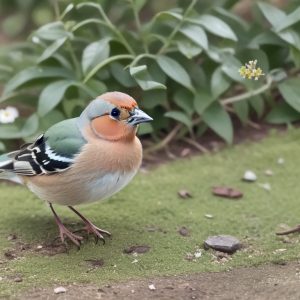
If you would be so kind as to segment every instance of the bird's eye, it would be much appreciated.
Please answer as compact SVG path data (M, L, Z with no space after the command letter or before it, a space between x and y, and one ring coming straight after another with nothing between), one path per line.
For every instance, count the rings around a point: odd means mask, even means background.
M113 110L112 108L111 115L113 118L118 118L120 115L120 110L118 108L114 108Z

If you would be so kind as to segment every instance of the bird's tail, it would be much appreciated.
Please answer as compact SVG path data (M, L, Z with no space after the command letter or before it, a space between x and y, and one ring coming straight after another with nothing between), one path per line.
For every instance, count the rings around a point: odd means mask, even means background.
M0 179L2 179L11 181L22 184L22 180L17 175L13 173L13 156L12 154L13 152L5 154L1 155L0 156Z

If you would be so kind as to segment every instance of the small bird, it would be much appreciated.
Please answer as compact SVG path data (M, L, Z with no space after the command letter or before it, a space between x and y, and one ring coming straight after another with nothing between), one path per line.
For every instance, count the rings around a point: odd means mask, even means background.
M68 239L80 248L83 237L68 230L62 222L54 209L52 204L65 205L81 218L85 225L83 229L88 233L105 242L103 234L110 236L110 233L97 227L72 206L89 203L107 198L118 192L128 184L136 174L141 164L142 158L142 146L136 134L138 125L145 122L149 122L154 119L138 108L136 101L128 95L120 92L108 92L91 101L79 117L65 120L54 125L32 143L25 144L18 150L0 156L0 179L6 179L25 185L41 199L48 203L59 229L59 234L62 242Z

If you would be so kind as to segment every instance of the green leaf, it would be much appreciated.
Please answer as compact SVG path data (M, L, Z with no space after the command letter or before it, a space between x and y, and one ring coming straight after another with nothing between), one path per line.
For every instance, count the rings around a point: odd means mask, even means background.
M175 81L191 90L193 90L191 80L188 73L187 72L178 62L171 58L166 56L162 55L158 56L157 62L161 69L171 78Z
M9 124L1 125L0 128L0 139L15 139L24 138L33 135L38 129L39 124L38 117L35 113L28 118L18 126L17 124Z
M216 99L222 94L230 87L231 83L231 82L228 78L223 72L220 66L217 68L216 68L212 76L211 81L211 91L214 98L215 99Z
M189 59L191 59L196 56L197 56L202 52L202 48L198 46L193 42L191 42L187 40L181 40L177 41L178 50L186 57Z
M213 103L210 107L206 109L202 115L203 121L216 133L224 139L227 143L231 144L233 141L233 128L231 120L229 115L222 106L218 103Z
M219 18L211 15L202 15L198 17L193 19L188 19L189 22L203 26L206 30L215 35L235 41L238 41L237 37L231 28L223 21Z
M164 11L160 12L155 15L155 20L158 19L158 18L163 20L164 19L170 19L170 18L174 20L174 19L178 21L181 21L183 18L182 14L179 13L175 11L171 11L172 10L168 11Z
M81 63L84 74L88 74L86 73L91 70L94 66L100 63L109 57L110 48L109 45L110 38L105 38L99 41L95 42L94 42L89 45L84 49Z
M152 133L154 131L152 125L149 123L144 123L143 125L142 123L140 127L139 125L138 131L138 135L140 136Z
M192 25L186 24L188 25L185 25L179 30L182 34L193 42L198 45L202 48L206 50L208 49L208 42L207 37L205 32L200 26Z
M39 28L34 34L34 36L36 36L41 39L46 40L53 41L64 38L73 38L73 34L65 30L64 25L61 21L56 21L58 22L53 22L45 25Z
M299 50L300 50L300 38L299 34L295 31L291 29L287 29L278 33L277 33L279 37L285 41Z
M138 12L143 8L147 1L145 0L133 0L133 3L136 8L137 12Z
M170 118L171 118L182 123L188 127L188 128L192 128L192 121L185 113L178 111L170 111L166 113L165 112L164 116Z
M70 80L60 80L62 81L57 81L46 86L40 95L39 99L38 108L38 113L40 116L44 116L57 106L64 96L65 93L68 88L73 85L74 82Z
M264 111L264 101L262 97L260 96L254 96L248 100L250 105L252 106L256 113L258 117L261 117L263 115Z
M243 124L246 124L247 120L248 122L249 110L249 106L247 101L238 101L240 102L235 102L233 105L235 111L237 115Z
M39 131L44 132L48 129L53 125L59 122L64 120L65 118L64 114L61 111L57 110L53 110L41 118L40 119Z
M285 29L299 22L300 20L300 7L299 7L295 10L284 19L283 20L275 29L276 31L280 31Z
M4 143L0 142L0 152L4 152L6 149L6 147Z
M221 68L224 73L233 80L238 82L242 82L245 80L240 76L239 71L239 70L242 65L242 63L234 57L230 55L225 56L224 54L224 63Z
M185 111L188 116L192 116L192 113L193 115L195 108L194 110L193 97L194 97L192 93L188 90L184 89L181 89L175 93L174 97L174 101L179 107Z
M45 50L41 56L38 60L37 62L39 63L47 59L53 55L65 42L67 39L67 37L63 37L55 41L47 48Z
M300 114L299 112L295 110L286 103L279 103L274 107L268 115L267 115L265 120L269 123L274 124L287 124L296 121L300 120Z
M103 82L96 79L91 79L86 83L84 84L76 82L73 84L75 85L81 89L86 91L87 94L94 98L101 94L105 93L107 91L107 87L106 86Z
M197 90L194 99L194 106L197 113L201 116L204 111L213 103L215 99L213 97L209 92L202 90L201 91Z
M300 112L300 88L299 79L297 78L293 78L283 82L278 85L279 90L286 102L297 111Z
M286 16L286 15L283 11L272 5L264 2L258 2L258 4L259 8L265 17L270 23L274 28L278 26L285 20Z
M25 69L15 75L6 85L4 91L4 95L9 93L15 90L23 85L28 82L36 79L47 78L73 78L73 75L74 76L72 72L63 68L47 67L32 67Z
M260 48L261 45L277 45L282 47L286 46L285 45L284 41L273 32L269 31L267 32L263 32L257 35L253 38L249 44L249 47L254 48Z
M146 91L156 89L166 89L166 88L163 84L153 81L147 70L147 66L145 65L141 65L143 66L131 67L130 68L130 73L131 75L136 81L141 88Z
M249 28L249 26L247 22L242 19L242 18L235 14L221 7L214 7L213 10L217 12L220 15L234 21L240 25L244 30L248 30Z
M128 69L124 69L124 66L121 64L117 62L110 64L110 69L113 76L122 86L128 87L132 87L136 85L135 81L132 78Z
M140 106L147 109L152 109L158 106L166 106L167 100L167 95L166 90L158 89L160 90L156 90L144 91L139 102Z

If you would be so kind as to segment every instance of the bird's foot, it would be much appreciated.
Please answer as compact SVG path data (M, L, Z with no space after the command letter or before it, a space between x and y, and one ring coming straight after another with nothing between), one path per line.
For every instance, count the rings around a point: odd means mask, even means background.
M103 230L99 228L89 221L87 219L85 222L85 227L78 231L85 231L89 234L90 234L94 235L95 239L95 243L97 244L100 239L105 245L105 239L103 235L111 236L111 233L105 230Z
M59 235L62 242L63 243L65 244L65 238L67 238L73 242L79 249L81 245L81 241L83 240L83 237L80 236L73 233L69 230L62 224L58 224L59 230Z
M94 225L94 224L85 217L71 206L68 207L76 214L80 217L85 224L85 226L83 229L76 231L85 231L89 234L93 234L95 238L95 240L96 244L99 240L100 239L105 245L105 240L103 234L110 236L111 236L111 233L105 230L103 230Z
M297 225L297 226L291 229L281 232L277 232L276 235L286 235L297 232L300 232L300 225Z

